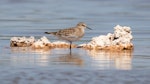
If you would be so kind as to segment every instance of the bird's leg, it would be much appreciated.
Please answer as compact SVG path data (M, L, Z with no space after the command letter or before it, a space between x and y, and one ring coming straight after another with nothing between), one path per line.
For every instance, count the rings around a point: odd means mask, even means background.
M71 49L72 42L70 40L70 51Z
M72 42L70 40L70 54L71 52L71 48Z

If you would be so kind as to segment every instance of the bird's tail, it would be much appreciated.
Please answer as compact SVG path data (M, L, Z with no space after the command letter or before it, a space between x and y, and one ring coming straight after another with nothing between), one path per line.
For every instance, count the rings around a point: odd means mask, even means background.
M45 34L51 34L56 35L57 32L45 32Z
M45 34L52 34L52 32L45 32Z

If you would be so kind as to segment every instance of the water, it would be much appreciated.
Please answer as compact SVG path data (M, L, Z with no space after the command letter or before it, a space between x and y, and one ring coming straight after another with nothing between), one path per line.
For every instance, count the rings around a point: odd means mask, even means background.
M14 56L17 57L18 62L14 65L15 67L19 63L20 66L26 62L20 64L21 58L27 57L27 61L31 58L33 62L37 59L40 59L39 56L43 57L42 56L44 52L38 53L40 52L26 52L24 55L20 49L16 51L11 51L14 50L9 47L9 41L11 37L16 36L35 36L37 39L43 36L47 36L51 41L55 41L59 39L52 36L46 35L42 32L49 31L54 31L68 27L76 25L78 22L82 21L87 23L89 27L93 28L93 30L86 30L86 33L80 42L75 42L75 44L79 44L84 43L89 41L92 37L113 32L113 27L118 24L124 26L130 26L132 29L134 47L134 51L126 54L130 55L124 55L131 58L127 58L129 62L130 69L144 69L150 68L149 63L150 56L149 55L150 42L149 37L150 39L149 18L149 1L145 0L141 2L140 0L130 1L122 1L116 0L112 1L84 0L77 1L60 0L62 1L46 0L41 1L39 0L33 0L29 1L21 0L7 0L5 1L1 1L0 14L0 37L1 45L0 43L1 49L1 66L8 65L8 61L14 61ZM74 53L79 52L80 56L76 56L79 57L86 56L81 59L83 61L89 60L88 64L83 64L82 67L86 68L90 66L92 67L96 65L98 66L93 68L108 69L114 69L112 68L118 69L114 66L115 59L110 59L105 54L113 53L109 52L105 53L105 51L96 51L92 54L87 54L94 51L89 51L74 49L73 51ZM61 55L65 55L68 51L67 49L65 53L58 53L64 51L64 48L57 51L53 50L45 51L50 54L46 54L47 56L46 66L50 67L54 65L52 60L48 60L56 56L61 57ZM107 63L102 63L97 64L98 61L103 61ZM46 62L39 61L42 65ZM64 65L61 62L56 65ZM121 54L119 58L125 57ZM99 58L92 58L96 55ZM92 62L96 63L91 65L91 61ZM32 63L27 63L32 66ZM117 56L113 58L118 58ZM110 64L113 62L113 65ZM12 65L11 62L9 65ZM123 53L125 52L120 52Z
M121 0L73 0L74 1L66 0L4 0L0 2L0 54L1 52L0 59L0 67L6 69L9 67L16 68L32 68L34 67L39 68L64 69L76 68L80 69L93 70L132 70L130 71L139 70L145 70L150 69L150 26L149 22L150 20L150 0L129 0L125 1ZM86 35L81 39L83 40L73 43L78 44L89 42L92 37L97 36L104 34L111 33L113 32L113 27L118 24L124 26L130 26L132 30L133 37L134 50L132 51L113 52L105 51L90 51L82 49L73 49L71 57L68 49L53 49L45 51L46 50L30 50L27 48L10 48L9 43L10 45L10 38L14 36L35 36L37 39L43 36L47 36L51 41L55 41L59 39L52 36L46 35L42 32L49 31L54 31L76 25L77 23L82 21L86 23L89 27L93 28L93 30L86 30Z

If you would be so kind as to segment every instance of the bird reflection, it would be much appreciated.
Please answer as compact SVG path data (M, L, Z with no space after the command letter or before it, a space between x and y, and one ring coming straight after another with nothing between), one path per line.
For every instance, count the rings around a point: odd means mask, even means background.
M111 68L111 69L113 68L125 70L129 70L132 69L132 50L117 51L102 50L90 50L88 51L89 55L96 61L93 63L97 63L97 67L102 68Z
M12 62L12 64L16 65L20 64L24 65L22 64L27 64L27 61L29 65L33 65L48 66L52 64L56 64L54 63L61 65L75 65L82 66L84 62L84 61L79 54L75 53L72 53L71 51L67 53L62 49L58 51L56 50L52 51L49 49L36 49L34 50L30 48L26 47L13 47L12 49L11 47L11 52L14 53L14 56L11 56ZM55 53L55 52L60 53L58 54ZM63 52L62 54L59 52ZM53 54L54 52L55 54Z
M73 53L70 51L69 53L65 54L58 54L61 56L53 58L51 61L61 63L63 64L74 65L82 66L84 63L84 61L79 54L75 53Z
M72 52L66 52L66 49L52 49L54 50L46 49L47 50L41 49L33 50L29 48L19 48L15 47L17 48L12 48L11 50L13 53L11 57L12 60L11 64L18 65L20 64L22 66L27 64L30 65L50 66L53 65L63 66L67 65L72 66L80 66L89 67L89 64L92 68L107 69L114 69L124 70L128 70L132 69L132 50L115 51L103 50L87 50L87 53L82 53L83 51L81 50L80 49L78 53ZM87 55L88 53L88 57Z

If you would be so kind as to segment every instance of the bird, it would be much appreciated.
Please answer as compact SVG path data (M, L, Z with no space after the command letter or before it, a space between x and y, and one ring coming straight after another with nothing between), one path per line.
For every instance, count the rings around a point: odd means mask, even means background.
M65 40L69 42L70 42L70 50L71 52L71 48L72 42L77 41L78 41L83 37L85 33L85 29L88 28L86 29L93 30L91 28L87 26L84 22L79 22L76 26L64 29L59 30L55 32L44 32L47 34L51 34L59 38L60 39Z

